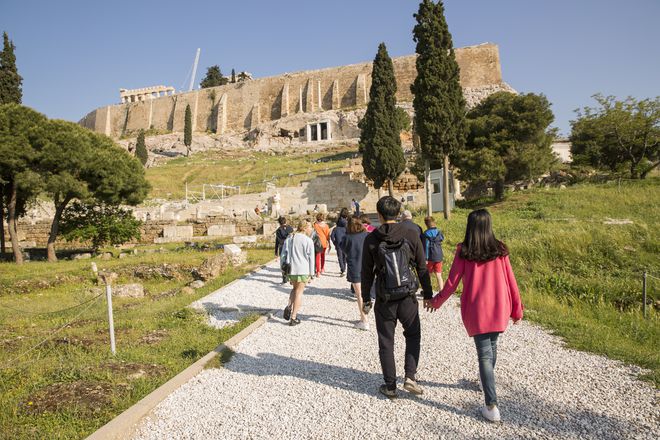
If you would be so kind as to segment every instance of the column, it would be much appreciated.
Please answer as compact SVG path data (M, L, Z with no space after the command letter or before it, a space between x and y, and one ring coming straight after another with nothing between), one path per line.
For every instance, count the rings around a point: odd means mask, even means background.
M336 78L333 82L332 91L332 108L333 110L338 109L341 107L341 97L339 94L339 86L338 81Z
M307 142L310 142L311 140L311 126L312 125L308 124L306 126L305 132L306 130L306 138Z
M356 90L355 105L362 105L367 103L366 74L358 74L356 81Z
M313 90L314 89L312 79L308 79L306 87L305 106L305 111L308 112L314 112Z
M221 97L218 103L217 113L216 130L216 134L224 134L226 130L227 120L227 95L225 92Z
M303 113L303 88L301 85L299 88L299 100L298 109L298 113Z
M280 117L287 117L289 114L289 83L287 80L283 86L281 94L281 96Z
M321 135L321 126L320 122L316 124L317 126L317 141L321 141L322 140Z
M327 123L327 138L328 140L332 140L332 123L333 122L329 121Z
M324 110L322 108L322 99L321 86L321 82L319 79L317 82L317 87L318 105L318 110L320 111Z

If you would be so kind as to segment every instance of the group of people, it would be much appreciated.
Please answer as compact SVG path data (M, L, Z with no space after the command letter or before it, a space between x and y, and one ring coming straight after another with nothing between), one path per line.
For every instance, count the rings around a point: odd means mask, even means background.
M359 318L355 326L363 330L369 330L368 315L373 307L384 383L379 388L380 393L392 399L397 397L396 369L394 355L394 336L397 323L401 323L406 344L404 366L405 375L403 388L412 394L421 395L423 391L416 378L420 352L421 330L417 292L421 286L424 309L434 312L453 294L462 280L461 315L468 335L474 339L479 362L479 370L485 401L480 413L489 421L500 421L494 377L498 337L507 327L510 318L516 324L522 319L523 309L516 281L510 264L507 246L495 238L489 213L484 209L473 211L468 217L464 240L458 244L446 283L442 280L443 236L432 217L425 218L426 231L414 223L410 211L401 212L401 203L393 197L385 196L376 205L380 227L374 228L365 214L349 216L348 208L342 209L332 231L319 213L314 224L307 220L299 220L295 233L283 217L279 219L280 225L276 233L276 253L280 258L284 282L289 281L293 286L282 317L292 326L300 324L299 313L305 286L314 276L318 277L324 272L325 258L333 243L336 248L342 277L346 276L357 299ZM440 290L434 297L430 274L435 274Z

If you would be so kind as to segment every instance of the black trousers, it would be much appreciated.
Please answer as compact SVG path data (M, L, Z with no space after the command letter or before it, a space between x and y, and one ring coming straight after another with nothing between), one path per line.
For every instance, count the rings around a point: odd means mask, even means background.
M342 273L346 272L347 261L347 257L343 250L338 247L335 247L337 254L340 270Z
M379 355L385 383L389 389L396 389L396 366L394 356L394 338L397 322L401 322L406 343L404 368L405 377L415 380L415 376L419 359L420 352L421 330L417 299L412 295L398 301L393 301L385 303L377 299L374 308L375 317L379 346Z

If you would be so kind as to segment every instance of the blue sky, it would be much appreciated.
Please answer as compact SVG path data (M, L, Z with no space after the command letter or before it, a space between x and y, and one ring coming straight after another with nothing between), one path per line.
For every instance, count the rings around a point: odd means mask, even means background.
M230 1L64 0L58 1L0 0L0 31L7 31L15 43L19 72L23 77L24 103L50 116L77 121L94 108L118 102L118 88L135 88L159 84L183 87L197 47L202 49L197 83L209 65L219 64L223 72L246 70L258 77L372 60L379 42L384 41L393 57L415 52L411 34L417 0L258 0ZM554 125L567 134L574 109L593 104L590 96L597 92L619 96L652 97L660 94L660 0L449 0L445 2L447 21L457 47L488 42L499 44L503 79L520 92L544 93L552 103L556 118Z

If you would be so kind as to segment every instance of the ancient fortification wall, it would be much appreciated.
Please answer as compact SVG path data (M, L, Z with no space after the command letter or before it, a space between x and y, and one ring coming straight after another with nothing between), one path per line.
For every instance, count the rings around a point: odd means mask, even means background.
M185 107L190 104L193 114L193 130L219 133L247 131L261 123L282 118L300 112L306 113L364 106L367 102L371 79L371 62L352 65L286 74L141 101L98 108L85 116L80 122L84 127L115 137L142 129L154 129L172 131L183 131ZM456 57L461 70L461 85L466 90L503 85L502 81L498 47L492 43L456 49ZM410 86L416 76L415 55L393 58L398 89L396 98L400 102L412 102Z

